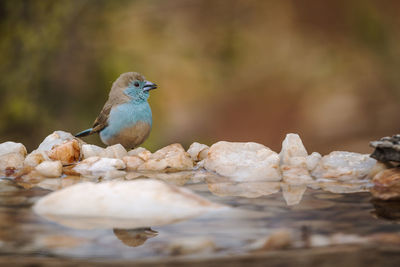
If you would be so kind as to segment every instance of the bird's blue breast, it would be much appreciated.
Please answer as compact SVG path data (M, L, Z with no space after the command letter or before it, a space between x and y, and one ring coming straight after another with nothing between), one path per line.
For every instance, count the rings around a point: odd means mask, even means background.
M123 129L135 126L138 122L142 122L152 125L152 113L149 105L147 101L137 102L132 101L113 107L110 113L108 120L108 126L101 131L100 135L103 140L106 140L112 138L120 133Z

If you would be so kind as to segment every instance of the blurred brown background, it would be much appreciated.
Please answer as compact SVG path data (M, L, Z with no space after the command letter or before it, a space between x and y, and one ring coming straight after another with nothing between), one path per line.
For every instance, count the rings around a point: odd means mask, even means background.
M150 101L153 111L153 131L144 146L152 150L173 142L180 142L186 147L194 141L210 144L219 140L260 142L276 150L280 149L282 139L287 132L295 132L300 134L308 150L324 153L334 150L370 152L367 141L400 132L399 116L400 112L400 1L349 0L325 1L201 0L170 0L116 1L84 0L66 1L38 0L34 1L2 0L0 6L0 143L9 140L23 142L30 150L35 148L45 136L58 129L74 133L90 127L105 102L112 82L123 72L138 71L160 86L151 93ZM92 143L101 144L96 136L84 139Z

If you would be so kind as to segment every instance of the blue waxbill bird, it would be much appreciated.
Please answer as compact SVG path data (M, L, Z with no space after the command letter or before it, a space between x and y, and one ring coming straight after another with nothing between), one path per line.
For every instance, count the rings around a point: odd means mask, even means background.
M81 137L97 133L99 133L103 143L107 145L121 144L128 149L134 148L143 143L150 133L152 125L152 114L151 109L147 101L149 97L149 91L157 88L157 85L148 81L141 75L135 72L128 72L122 74L113 84L109 94L109 97L101 112L94 122L92 128L82 131L74 136Z

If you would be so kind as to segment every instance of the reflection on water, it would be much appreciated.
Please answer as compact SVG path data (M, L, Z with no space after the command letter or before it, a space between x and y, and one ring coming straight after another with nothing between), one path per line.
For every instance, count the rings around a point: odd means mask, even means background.
M374 214L378 217L381 218L398 222L400 222L400 201L398 200L392 200L386 201L378 199L372 199L372 205L373 203L375 209L373 213Z
M147 239L157 236L158 232L153 230L150 228L139 228L135 229L113 229L113 232L118 239L126 245L132 247L136 247L141 245L145 243Z
M370 247L394 244L400 240L398 224L393 224L391 220L398 220L400 216L398 203L371 201L370 193L362 192L348 194L331 192L364 191L367 185L361 184L354 186L347 184L323 183L319 182L311 185L294 185L278 183L232 183L219 177L196 174L197 182L189 181L184 186L212 201L234 207L221 212L206 214L189 220L167 225L141 229L120 229L116 227L105 229L82 230L63 226L40 217L32 212L31 205L39 198L53 191L80 181L75 178L65 178L47 182L39 181L33 186L24 188L13 180L0 179L0 248L3 254L26 256L39 253L45 256L68 258L98 258L117 259L131 261L149 260L157 261L172 257L187 257L194 258L213 257L250 256L254 253L264 253L270 250L290 249L294 254L297 249L311 249L316 247L346 244L355 244L360 247L366 246ZM168 181L168 176L178 183L187 180L188 174L175 174L171 176L166 175L157 177ZM376 219L372 213L373 209L380 219ZM47 189L39 188L44 184Z

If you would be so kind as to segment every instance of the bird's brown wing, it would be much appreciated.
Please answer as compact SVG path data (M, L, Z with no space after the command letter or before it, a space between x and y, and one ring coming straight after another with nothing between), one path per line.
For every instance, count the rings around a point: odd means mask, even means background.
M94 122L94 123L92 127L92 133L96 133L99 132L106 127L107 127L108 123L108 118L111 111L112 105L107 102L98 116Z

